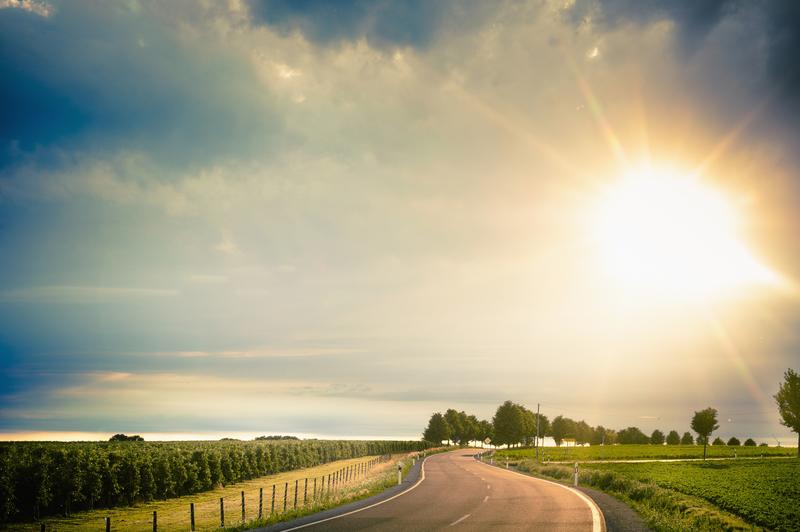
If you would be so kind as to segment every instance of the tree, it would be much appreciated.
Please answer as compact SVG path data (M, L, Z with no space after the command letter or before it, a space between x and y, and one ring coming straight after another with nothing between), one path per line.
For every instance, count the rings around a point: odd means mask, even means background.
M744 446L756 446L756 442L751 438L747 438L744 443Z
M565 438L575 438L577 425L574 420L562 416L558 416L551 422L551 435L555 441L559 447Z
M732 437L728 440L727 445L730 446L740 446L741 444L740 440L739 439L735 437Z
M467 433L467 442L479 440L482 440L480 423L476 416L472 415L468 415L466 418Z
M586 421L581 420L575 424L575 436L577 444L582 444L590 442L594 433L594 429L585 422Z
M506 401L499 406L493 418L494 436L494 443L497 445L509 445L519 443L522 439L524 435L524 418L522 410L519 406L510 401Z
M463 445L467 443L470 433L469 423L466 415L464 411L459 412L453 409L449 409L445 412L444 417L450 428L450 439L453 441Z
M800 374L791 369L787 369L784 375L784 382L779 385L779 389L774 398L777 404L781 419L782 424L798 434L798 458L800 458Z
M493 427L491 422L487 420L479 420L479 439L484 443L487 437L493 441L494 435Z
M546 435L550 433L550 421L546 415L540 413L538 416L538 439L535 444L538 446L541 445L541 439ZM534 414L535 420L537 415L538 414Z
M666 439L666 443L669 445L678 445L680 442L680 436L677 431L673 430L671 430L667 436Z
M665 441L664 433L657 429L652 432L650 439L651 444L659 445L663 445Z
M124 434L116 434L108 440L112 442L129 441L144 441L144 438L138 435L128 436Z
M691 422L691 427L698 435L698 442L702 441L703 445L703 460L706 459L707 446L711 434L720 427L717 423L717 410L710 407L703 410L695 412Z
M693 445L694 443L694 439L690 432L686 431L688 432L684 432L683 436L681 438L680 443L683 445Z
M592 436L590 440L590 445L602 445L611 442L607 442L607 433L609 432L606 428L599 424L593 431Z
M646 444L650 442L650 438L646 435L637 427L628 427L617 432L617 441L621 444Z
M432 415L429 421L428 425L423 434L423 439L438 445L441 445L442 440L449 440L451 436L450 433L450 427L442 414L437 412Z
M725 442L720 437L716 437L712 443L713 446L718 446L725 445Z

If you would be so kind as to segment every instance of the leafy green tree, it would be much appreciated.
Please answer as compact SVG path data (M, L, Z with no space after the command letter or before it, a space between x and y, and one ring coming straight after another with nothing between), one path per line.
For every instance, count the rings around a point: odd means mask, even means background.
M128 436L124 434L116 434L108 440L114 442L131 441L144 441L143 437L136 435Z
M588 425L585 421L581 420L581 421L575 423L575 438L577 444L583 444L588 443L591 441L594 431L592 427Z
M665 438L663 432L657 429L652 432L650 439L650 444L663 445L665 441Z
M747 438L744 443L744 446L749 446L747 447L754 446L752 447L756 446L756 442L751 438Z
M798 434L798 458L800 458L800 375L790 368L785 371L784 378L784 382L779 385L779 389L774 398L777 404L781 419L782 424Z
M491 422L487 420L479 420L479 438L481 441L483 446L487 437L493 442L494 436L494 431L493 426Z
M551 435L555 441L556 445L560 446L564 439L569 438L574 438L576 431L576 422L573 420L560 415L553 419L551 426Z
M677 445L681 442L680 436L677 431L673 430L671 430L667 436L666 439L666 443L669 445Z
M499 406L493 418L494 436L494 443L497 445L511 445L519 443L524 438L524 416L521 408L517 405L510 401L506 401Z
M547 416L540 413L538 416L538 433L539 441L535 441L537 446L541 444L541 439L546 435L550 434L551 425L549 420ZM536 416L536 414L533 415Z
M450 428L450 439L455 443L462 444L466 434L468 434L469 430L467 426L467 422L466 415L463 411L459 412L453 409L449 409L445 412L444 416Z
M741 444L740 440L739 439L735 437L732 437L728 440L727 445L730 446L740 446Z
M695 412L691 422L691 427L698 435L698 442L702 441L704 447L703 450L703 458L705 461L708 442L710 437L714 430L718 430L719 426L717 423L717 410L710 407L703 410Z
M592 445L600 445L605 444L606 438L606 429L601 425L599 425L593 429L591 438L589 443Z
M650 438L646 435L637 427L628 427L619 431L618 432L618 443L623 444L646 444L650 442Z
M684 432L683 436L681 438L680 443L683 445L693 445L694 443L694 439L691 433L687 431L688 432Z
M725 445L725 442L720 437L716 437L712 443L713 446L720 446Z
M768 444L765 442L761 442L763 443L758 444L758 447L768 447Z
M423 434L423 439L426 441L431 442L437 445L441 445L441 442L445 440L449 440L451 436L449 425L442 414L437 412L432 415L426 428Z

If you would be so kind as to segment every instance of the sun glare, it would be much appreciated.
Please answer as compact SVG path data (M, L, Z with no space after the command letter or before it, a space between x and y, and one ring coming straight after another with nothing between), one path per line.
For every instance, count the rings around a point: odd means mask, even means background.
M738 235L739 218L733 204L721 193L701 183L697 178L666 171L640 170L629 174L604 191L594 214L593 228L604 264L610 276L627 291L636 295L654 295L671 299L701 299L728 294L734 290L755 284L777 284L781 279L757 260Z

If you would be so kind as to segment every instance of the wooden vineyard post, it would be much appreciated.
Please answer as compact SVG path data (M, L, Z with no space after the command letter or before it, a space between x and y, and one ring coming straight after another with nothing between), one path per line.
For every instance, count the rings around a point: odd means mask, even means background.
M106 517L105 520L105 528L106 532L110 532L111 530L111 519L110 517Z
M241 518L242 522L245 522L246 517L245 510L245 493L243 489L241 492Z
M190 530L193 532L195 531L195 507L194 502L190 503Z
M263 515L263 488L259 488L259 501L258 520L262 519Z
M221 528L225 528L224 509L224 501L223 497L220 497L220 524Z
M298 487L299 479L295 479L294 494L294 503L293 507L296 511L297 506L298 496Z
M153 532L157 532L157 511L153 511L153 518L152 520Z
M288 482L285 482L284 492L283 507L283 512L285 513L287 509L288 486Z
M304 489L303 506L307 505L306 504L307 499L308 483L308 478L305 478L304 481Z

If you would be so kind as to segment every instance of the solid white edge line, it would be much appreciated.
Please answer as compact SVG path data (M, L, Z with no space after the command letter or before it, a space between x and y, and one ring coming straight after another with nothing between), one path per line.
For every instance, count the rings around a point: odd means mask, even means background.
M365 507L357 509L341 514L304 524L284 530L283 532L288 532L304 528L326 522L347 516L375 507L390 501L407 493L414 489L425 480L425 470L424 465L429 456L426 456L421 463L421 472L419 480L407 489L388 498Z
M492 466L481 461L475 458L475 461L492 468L500 471L504 471L522 476L527 478L544 482L555 485L568 490L576 495L584 501L589 506L592 516L592 532L605 532L606 528L605 519L603 513L594 501L575 488L563 484L538 477L528 475L515 471L498 467Z

